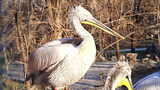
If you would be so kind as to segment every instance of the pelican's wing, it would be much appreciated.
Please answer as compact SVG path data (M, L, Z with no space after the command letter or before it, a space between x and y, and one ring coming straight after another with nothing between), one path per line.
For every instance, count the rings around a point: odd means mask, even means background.
M135 83L134 86L134 90L160 90L160 72L155 72L157 73L154 73L150 75L149 75Z
M68 41L66 40L56 40L58 41L54 41L47 43L33 52L30 56L28 64L28 69L29 73L32 73L42 71L51 67L52 67L52 68L58 64L63 60L70 55L73 55L77 53L77 48L73 46L75 45L68 43L63 43L64 41Z

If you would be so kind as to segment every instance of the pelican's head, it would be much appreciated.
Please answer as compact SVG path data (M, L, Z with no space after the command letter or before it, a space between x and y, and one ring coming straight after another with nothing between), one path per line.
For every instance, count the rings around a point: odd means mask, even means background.
M131 79L131 69L128 63L124 61L120 61L116 63L111 70L108 75L107 78L105 85L106 89L104 90L133 90Z
M114 36L117 36L123 39L125 38L119 34L118 33L114 31L110 28L106 26L96 19L95 19L89 11L84 8L80 6L76 6L72 8L69 15L70 20L74 19L75 17L77 19L78 18L81 23L82 24L86 24L97 27L98 28Z

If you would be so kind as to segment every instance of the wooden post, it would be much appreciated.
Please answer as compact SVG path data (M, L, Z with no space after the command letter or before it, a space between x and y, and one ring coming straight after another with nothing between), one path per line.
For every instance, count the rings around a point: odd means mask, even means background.
M131 53L135 53L134 40L133 41L134 37L134 33L132 36L131 34Z
M119 48L120 50L119 46L119 42L117 42L116 45L116 53L117 61L119 61L120 53ZM118 39L119 38L116 38L116 42Z
M135 14L134 18L135 18L136 21L135 22L139 23L140 22L139 18L140 19L139 15L135 15L140 12L140 8L142 1L143 0L134 0L132 1L133 3L132 8L133 12L133 16ZM132 40L134 37L134 35L131 35L131 39L132 37L131 42L131 53L135 53L134 40Z

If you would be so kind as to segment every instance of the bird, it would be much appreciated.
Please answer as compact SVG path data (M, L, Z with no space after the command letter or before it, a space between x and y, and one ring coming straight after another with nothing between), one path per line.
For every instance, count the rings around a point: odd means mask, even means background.
M131 77L131 70L130 66L127 61L119 61L117 62L116 62L114 66L110 70L108 73L107 78L105 82L104 88L101 90L133 90L133 87Z
M144 77L135 83L133 87L134 87L134 90L160 90L160 71L156 72L145 77Z
M40 85L45 87L50 86L54 90L58 90L65 87L70 85L76 82L82 78L95 60L96 53L96 49L95 42L93 36L81 25L84 24L94 26L114 36L124 39L124 37L110 28L106 26L92 16L92 14L86 9L79 5L80 6L75 6L71 8L68 15L69 21L70 24L77 34L81 39L82 40L78 40L73 38L63 38L54 40L47 43L38 48L31 53L29 57L28 66L27 80L31 81L33 85Z
M123 61L118 61L113 67L110 71L107 76L107 79L106 79L104 88L101 90L160 90L160 71L152 73L152 74L146 76L139 80L134 84L132 83L131 76L131 68L129 64L127 63L129 62Z

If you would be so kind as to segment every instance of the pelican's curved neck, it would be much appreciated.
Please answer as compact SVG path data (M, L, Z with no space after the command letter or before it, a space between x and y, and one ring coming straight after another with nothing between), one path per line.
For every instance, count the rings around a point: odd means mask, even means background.
M93 38L91 34L87 31L86 30L81 24L79 19L75 17L72 17L71 21L72 19L72 24L74 28L75 29L77 34L83 39L87 38L90 37L88 38Z

